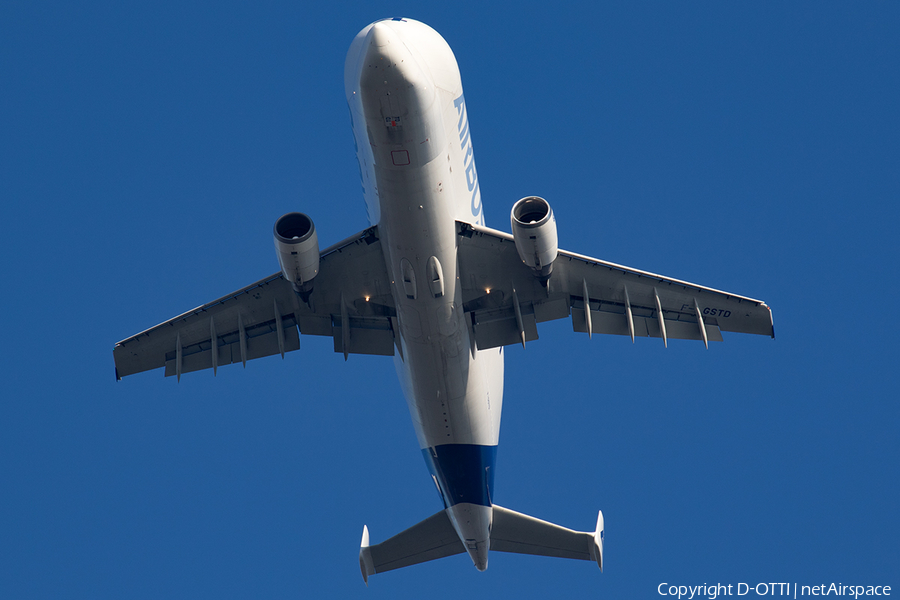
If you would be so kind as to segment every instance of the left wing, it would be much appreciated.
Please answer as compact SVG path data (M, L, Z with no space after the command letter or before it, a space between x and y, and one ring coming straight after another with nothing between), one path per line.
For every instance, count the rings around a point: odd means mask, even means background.
M775 336L771 310L761 301L560 250L547 286L543 286L519 257L512 234L457 221L460 279L462 284L464 309L468 314L473 351L538 339L536 323L571 316L574 331L581 332L653 337L714 341L722 341L721 331L748 333Z
M218 366L240 362L299 349L299 331L305 334L333 336L336 352L351 353L393 355L396 314L390 292L390 279L385 268L377 227L371 227L320 252L320 267L308 305L300 299L280 272L119 342L113 347L117 379L139 372L165 367L165 375L170 376L210 368L215 372Z

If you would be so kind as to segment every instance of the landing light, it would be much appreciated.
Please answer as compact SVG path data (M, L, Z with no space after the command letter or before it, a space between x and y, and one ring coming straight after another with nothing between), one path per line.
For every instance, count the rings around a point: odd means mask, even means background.
M370 298L369 296L365 296L365 301L368 302L369 302Z

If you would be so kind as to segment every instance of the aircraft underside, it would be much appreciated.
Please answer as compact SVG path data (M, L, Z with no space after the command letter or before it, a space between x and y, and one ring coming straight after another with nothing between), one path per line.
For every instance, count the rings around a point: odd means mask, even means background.
M503 393L503 346L537 340L537 323L567 317L576 332L671 339L722 341L721 330L775 336L770 308L759 301L558 249L554 212L543 198L527 197L512 206L510 234L485 227L467 111L457 64L449 45L430 27L406 18L373 22L356 36L348 53L344 74L370 227L321 251L313 222L306 214L288 213L275 222L274 234L280 272L122 341L114 349L117 378L164 366L167 377L222 366L299 349L299 334L332 336L336 353L393 356L424 460L445 507L434 515L379 544L370 544L368 528L364 527L359 559L363 577L467 551L477 569L487 569L489 550L589 560L603 566L603 514L599 513L594 532L575 531L495 505L494 481Z

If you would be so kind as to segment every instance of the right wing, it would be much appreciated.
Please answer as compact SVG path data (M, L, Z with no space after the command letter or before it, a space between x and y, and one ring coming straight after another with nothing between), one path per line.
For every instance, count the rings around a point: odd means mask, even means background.
M544 287L520 258L512 234L457 221L460 281L463 287L463 303L472 328L473 351L538 339L536 323L555 319L572 317L573 331L649 337L722 341L721 330L775 336L771 310L762 301L560 250L554 264L548 287Z
M396 313L390 291L390 280L384 262L377 226L373 226L321 252L319 270L309 304L302 302L280 272L119 342L113 347L117 379L139 372L165 367L165 376L179 376L183 373L240 362L299 349L299 333L334 337L335 352L369 354L392 355L395 349Z

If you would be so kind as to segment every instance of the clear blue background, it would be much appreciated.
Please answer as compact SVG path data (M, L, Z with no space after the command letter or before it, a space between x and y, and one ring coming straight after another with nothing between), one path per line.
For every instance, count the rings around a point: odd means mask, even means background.
M50 2L8 0L0 5L0 315L0 598L547 598L656 598L657 584L791 582L900 585L900 507L897 279L900 178L900 6L895 3L532 3L160 2ZM464 555L373 577L364 587L356 558L363 523L378 542L442 508L420 454L390 359L333 354L330 339L304 337L297 353L183 377L180 384L156 371L115 383L111 348L116 341L277 271L270 227L286 211L311 214L325 246L367 226L343 87L343 61L353 35L371 21L401 14L436 27L454 49L462 72L488 226L507 230L510 204L526 194L546 196L556 211L562 248L763 299L773 308L778 339L733 335L706 351L701 344L575 335L566 321L542 325L540 341L508 349L505 406L496 480L497 503L577 529L593 530L597 508L606 515L606 570L587 563L492 553L488 572L478 573Z

